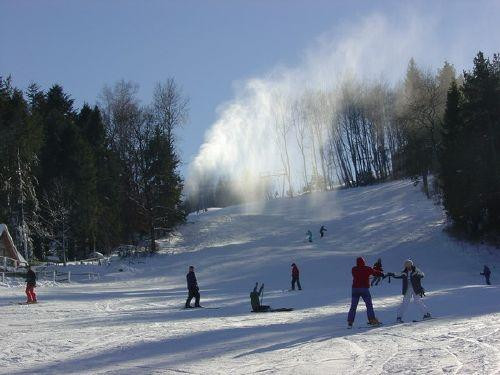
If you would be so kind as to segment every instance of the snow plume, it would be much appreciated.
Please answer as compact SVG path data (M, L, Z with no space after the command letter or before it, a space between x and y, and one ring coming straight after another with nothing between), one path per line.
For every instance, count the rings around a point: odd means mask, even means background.
M303 55L301 62L295 67L277 67L263 77L251 78L239 84L234 99L218 108L218 119L207 132L205 141L190 166L186 184L188 194L197 195L201 199L200 206L204 207L202 193L215 188L222 177L231 188L231 193L246 201L269 194L287 194L290 183L296 195L306 183L311 183L314 174L322 176L324 171L313 158L321 151L321 142L307 141L314 130L306 129L303 154L298 144L295 127L286 128L293 115L293 103L309 94L323 96L323 104L331 107L330 116L334 111L337 94L343 84L350 81L363 82L379 81L383 78L392 84L403 76L409 59L413 56L420 56L424 46L426 53L432 53L429 41L432 25L427 18L425 22L417 17L407 17L394 24L382 15L373 15L354 25L344 26L323 35ZM282 146L286 143L286 153Z

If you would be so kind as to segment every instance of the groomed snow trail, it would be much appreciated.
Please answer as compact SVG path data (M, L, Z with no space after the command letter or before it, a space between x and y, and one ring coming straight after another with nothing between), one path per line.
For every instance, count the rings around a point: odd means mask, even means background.
M113 264L99 282L91 281L59 286L43 286L37 289L40 303L36 305L15 305L10 302L24 300L23 288L1 288L0 374L406 374L500 374L500 290L498 283L499 258L497 250L455 242L444 233L443 213L406 180L369 187L304 196L299 198L214 210L199 216L192 215L173 240L164 242L162 254L131 264ZM385 325L365 330L366 313L361 301L353 330L346 329L346 315L350 300L351 268L357 255L363 255L371 265L381 256L385 271L399 272L404 260L409 257L424 271L425 302L437 319L416 323L394 324L397 307L401 300L401 280L384 281L372 290L376 314ZM222 307L218 309L182 310L185 299L185 273L190 264L195 265L204 305ZM250 313L248 294L256 281L265 282L264 303L276 307L295 307L293 312L261 314ZM296 261L301 271L302 292L288 292L290 265ZM493 270L493 286L485 286L479 273L485 263ZM405 320L420 319L416 307L411 305ZM319 240L318 229L323 224L329 229L325 238ZM311 245L304 240L308 228L315 234Z

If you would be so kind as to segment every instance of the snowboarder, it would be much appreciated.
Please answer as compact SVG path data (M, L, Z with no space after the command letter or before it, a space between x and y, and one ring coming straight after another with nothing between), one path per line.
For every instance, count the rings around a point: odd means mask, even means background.
M486 278L485 279L487 285L491 285L490 278L491 271L490 271L489 267L486 266L488 265L484 265L483 272L479 274L482 275Z
M306 233L308 241L309 242L311 243L312 241L312 234L311 230L308 230Z
M258 291L257 292L258 287L258 283L257 281L253 290L250 294L251 304L253 313L254 312L267 312L271 310L270 306L263 305L262 306L260 297L263 295L264 283L263 283Z
M381 272L368 267L362 257L358 257L356 261L356 266L352 268L353 281L352 288L352 295L351 306L348 315L348 324L351 328L355 318L355 315L360 296L364 300L367 310L368 324L374 326L381 324L375 316L373 308L371 295L369 289L370 285L369 278L372 275L383 277L385 275Z
M327 230L324 225L322 225L319 232L320 233L320 237L323 238L324 236L324 232L328 231Z
M404 269L400 274L396 275L393 273L388 273L388 275L398 279L402 279L402 289L403 299L397 313L397 322L402 323L404 314L406 312L412 296L415 303L423 314L423 320L430 319L431 315L428 309L423 302L421 298L425 295L425 291L421 284L421 279L426 275L415 267L413 262L409 259L404 262Z
M34 271L32 270L30 265L27 266L26 283L26 288L27 302L28 304L33 303L37 303L37 297L35 292L34 289L36 286L36 275Z
M380 257L374 265L373 268L375 270L383 273L381 258ZM375 276L372 278L371 285L371 286L375 285L376 287L382 279L380 276Z
M190 266L188 274L186 275L188 292L188 297L186 301L185 308L193 308L190 304L193 297L195 298L195 307L199 308L200 307L200 297L199 288L197 282L197 281L194 270L194 266Z
M299 270L295 263L292 263L291 268L292 266L291 276L292 274L291 289L291 290L295 290L295 283L297 283L298 289L298 290L302 290L299 278Z

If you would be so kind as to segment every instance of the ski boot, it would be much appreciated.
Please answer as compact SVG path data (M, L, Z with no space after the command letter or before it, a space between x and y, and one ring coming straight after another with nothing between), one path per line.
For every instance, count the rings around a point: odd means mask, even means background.
M432 317L430 313L426 313L423 317L423 320L431 319Z
M382 324L383 323L379 322L377 318L372 318L374 319L370 319L368 323L369 326L378 326Z
M405 323L403 322L401 317L397 317L396 323Z
M349 330L351 327L352 329L353 323L352 321L348 321L348 326Z

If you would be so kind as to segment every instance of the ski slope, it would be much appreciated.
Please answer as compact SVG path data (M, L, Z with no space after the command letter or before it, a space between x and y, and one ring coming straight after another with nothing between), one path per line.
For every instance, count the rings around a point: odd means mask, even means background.
M458 242L444 234L444 213L407 180L378 185L212 210L199 216L191 215L175 237L162 243L162 254L131 264L114 263L100 280L37 288L39 305L15 305L10 302L24 300L23 288L0 288L0 374L387 374L500 374L500 299L498 250ZM426 275L423 284L428 293L424 300L436 320L395 325L396 311L402 297L400 280L385 281L371 289L376 315L385 325L371 329L357 328L366 325L366 312L361 301L352 331L345 327L350 300L351 268L360 254L372 265L381 256L385 271L400 272L404 260L410 257ZM182 310L186 295L185 275L190 264L195 265L203 305L221 308ZM276 307L295 307L293 312L260 314L250 313L249 293L256 281L265 282L264 303ZM303 292L288 292L292 261L300 267ZM485 286L480 272L485 263L492 269L492 286ZM405 321L421 318L412 303ZM305 242L307 228L314 232L314 243ZM318 232L321 225L327 226L326 238L320 239Z

